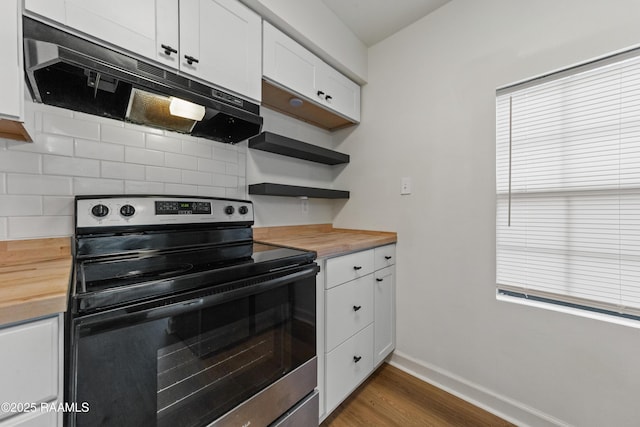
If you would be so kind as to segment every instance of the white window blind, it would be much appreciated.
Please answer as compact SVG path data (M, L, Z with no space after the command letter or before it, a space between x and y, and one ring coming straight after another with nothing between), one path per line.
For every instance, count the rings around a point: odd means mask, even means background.
M546 78L540 83L530 83L498 92L496 101L497 245L497 290L635 316L640 316L640 58L626 55Z

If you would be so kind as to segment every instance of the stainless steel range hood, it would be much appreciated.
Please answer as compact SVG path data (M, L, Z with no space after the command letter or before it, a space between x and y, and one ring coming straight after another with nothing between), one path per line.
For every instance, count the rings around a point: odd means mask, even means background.
M230 94L99 45L52 27L25 16L23 25L24 39L25 65L28 86L35 101L99 116L172 130L227 143L235 143L259 134L263 121L259 114L259 106Z

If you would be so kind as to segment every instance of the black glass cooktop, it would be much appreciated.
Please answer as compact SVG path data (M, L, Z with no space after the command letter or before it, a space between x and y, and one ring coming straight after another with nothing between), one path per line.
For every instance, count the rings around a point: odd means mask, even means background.
M76 307L81 310L99 309L133 301L240 280L310 263L315 259L315 253L283 247L258 243L247 242L242 243L191 249L146 253L81 260L76 263L76 286L72 296L77 302Z

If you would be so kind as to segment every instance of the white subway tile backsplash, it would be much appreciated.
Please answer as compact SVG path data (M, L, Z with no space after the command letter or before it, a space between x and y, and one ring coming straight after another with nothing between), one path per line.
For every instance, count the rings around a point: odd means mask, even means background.
M74 194L156 194L195 195L215 197L246 197L246 178L241 171L246 170L246 146L234 146L184 135L98 117L26 101L25 108L25 124L32 133L35 143L27 144L0 139L0 240L62 236L73 235Z
M163 166L164 164L165 153L161 151L146 149L131 147L125 147L125 162L130 163L135 163L154 166Z
M74 176L99 177L100 172L100 164L98 160L77 158L78 157L67 157L48 155L43 155L43 173L54 175L68 175L71 170Z
M101 125L101 137L102 141L131 146L140 147L145 147L145 134L141 132L127 128L108 125Z
M243 177L246 176L246 170L247 158L246 154L239 154L238 159L238 175Z
M74 194L78 195L97 194L119 194L123 193L124 187L124 181L122 180L106 179L94 178L74 177L73 182Z
M182 152L185 154L197 157L204 158L212 158L213 148L213 143L208 141L203 142L187 140L182 140Z
M146 166L146 181L160 182L171 183L181 183L182 179L182 174L180 169L173 169L165 167Z
M96 140L100 140L100 124L95 121L80 120L72 117L66 117L50 114L44 114L42 128L43 132L60 135L65 135L73 137Z
M182 183L186 184L203 185L212 185L212 174L208 173L182 170Z
M74 150L73 139L70 137L57 135L41 134L37 134L33 143L26 144L22 142L13 141L7 142L8 150L25 151L38 153L51 154L66 156L73 156Z
M169 137L161 135L150 134L146 136L146 147L150 149L158 150L166 152L180 153L182 150L182 141L179 139Z
M7 194L17 194L54 195L72 195L72 177L41 175L17 174L7 174Z
M196 185L174 184L169 183L165 185L165 193L170 195L193 196L198 195L198 188Z
M179 169L198 170L198 158L191 156L181 154L169 153L165 153L165 165L168 167L181 168Z
M2 195L0 198L0 216L23 216L42 215L43 211L42 202L42 197L33 195L29 196L23 195Z
M8 217L8 229L7 238L12 239L37 238L61 236L68 236L73 234L73 216L25 216L21 217Z
M198 158L198 169L199 171L215 173L226 173L226 163L221 161L215 160Z
M43 211L44 215L63 216L69 216L74 214L74 198L71 196L66 197L50 196L43 196Z
M0 171L7 172L38 173L40 173L41 155L36 153L5 150L0 156Z
M164 184L155 182L133 181L125 181L125 187L124 192L127 194L164 194Z
M235 150L219 147L221 146L214 146L214 150L213 157L214 159L226 162L233 163L238 163L238 152Z
M90 140L75 139L75 156L80 157L94 159L117 161L124 162L124 146L102 142L88 141Z
M117 162L101 161L101 178L109 178L144 181L145 177L145 166L134 164L121 163Z
M221 187L205 186L198 186L198 195L200 196L211 197L226 197L226 193L225 188Z

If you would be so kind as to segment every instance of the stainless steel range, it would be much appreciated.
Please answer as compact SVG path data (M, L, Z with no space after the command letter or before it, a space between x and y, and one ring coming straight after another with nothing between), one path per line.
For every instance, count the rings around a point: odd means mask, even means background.
M250 201L174 196L77 196L76 201L75 269L71 287L66 336L65 400L89 411L68 414L66 426L263 426L268 425L307 426L318 425L318 396L316 390L316 324L315 277L318 271L315 253L256 243L252 240L253 207Z

